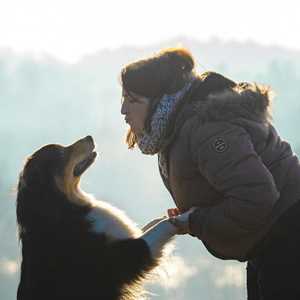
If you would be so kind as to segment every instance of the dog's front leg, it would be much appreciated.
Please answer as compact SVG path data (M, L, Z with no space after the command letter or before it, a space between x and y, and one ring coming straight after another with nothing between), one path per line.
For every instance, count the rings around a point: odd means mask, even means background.
M143 233L143 234L140 238L144 240L146 242L150 249L153 258L157 258L161 255L161 251L164 245L177 233L178 229L172 224L170 222L168 219L164 218L164 219Z
M154 219L142 227L142 232L145 232L155 225L163 220L168 218L167 216L164 216Z

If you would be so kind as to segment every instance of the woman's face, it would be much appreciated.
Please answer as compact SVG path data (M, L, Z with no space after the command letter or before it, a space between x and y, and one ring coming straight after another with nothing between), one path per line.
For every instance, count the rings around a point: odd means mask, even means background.
M128 123L135 134L135 135L140 136L143 132L144 127L150 103L150 99L132 92L127 92L123 89L123 101L121 109L121 114L125 115L125 119L126 123Z

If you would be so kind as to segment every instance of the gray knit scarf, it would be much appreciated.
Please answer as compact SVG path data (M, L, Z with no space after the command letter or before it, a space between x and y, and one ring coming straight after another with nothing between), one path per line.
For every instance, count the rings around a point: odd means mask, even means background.
M147 154L153 155L159 153L159 164L162 172L165 177L167 177L167 168L165 159L161 152L160 153L161 149L166 137L166 131L170 117L174 111L177 105L190 89L195 78L196 77L192 77L184 86L182 89L173 94L165 94L161 99L158 104L156 109L151 119L150 130L149 134L145 132L138 138L137 142L138 146L142 153Z

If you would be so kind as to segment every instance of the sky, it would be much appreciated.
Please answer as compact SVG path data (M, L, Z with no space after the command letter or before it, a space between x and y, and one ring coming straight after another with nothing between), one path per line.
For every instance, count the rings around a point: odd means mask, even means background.
M226 41L236 40L241 42L250 40L265 45L276 45L292 49L300 50L300 34L299 1L293 0L278 1L256 0L248 1L228 0L224 1L212 0L207 1L197 0L109 0L105 1L97 0L0 0L0 49L9 48L19 53L33 53L37 55L48 54L64 61L72 63L78 61L82 56L93 53L101 49L114 49L124 45L143 46L180 36L184 36L202 41L206 41L214 37L220 38Z

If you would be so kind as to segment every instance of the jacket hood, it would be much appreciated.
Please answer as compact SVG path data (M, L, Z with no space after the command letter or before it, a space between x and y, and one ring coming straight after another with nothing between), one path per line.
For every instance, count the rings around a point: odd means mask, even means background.
M272 120L271 111L273 94L270 88L265 86L254 83L244 83L246 82L225 85L221 85L217 82L226 80L227 79L221 75L216 73L208 72L202 80L198 90L206 86L208 81L213 81L209 84L210 88L207 93L203 98L200 91L199 97L195 103L197 114L201 122L220 121L228 121L237 118L244 118L259 122L267 123ZM227 80L231 83L233 82L228 79Z

